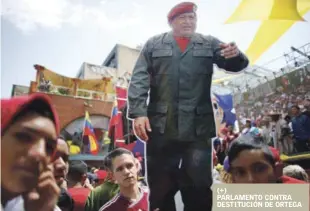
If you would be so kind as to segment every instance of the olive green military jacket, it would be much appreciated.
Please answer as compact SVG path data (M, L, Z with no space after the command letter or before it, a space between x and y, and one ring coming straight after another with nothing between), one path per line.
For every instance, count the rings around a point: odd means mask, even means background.
M219 45L223 42L212 36L205 36L197 33L193 35L185 51L181 52L171 32L155 36L148 40L141 52L134 68L128 91L128 114L129 118L134 118L148 115L153 134L162 135L161 138L180 141L188 141L199 140L200 138L215 137L215 126L213 114L213 109L211 101L211 87L214 63L220 68L233 73L239 72L248 66L249 61L245 55L241 52L236 58L226 59L220 55L221 49ZM149 104L146 103L149 96Z

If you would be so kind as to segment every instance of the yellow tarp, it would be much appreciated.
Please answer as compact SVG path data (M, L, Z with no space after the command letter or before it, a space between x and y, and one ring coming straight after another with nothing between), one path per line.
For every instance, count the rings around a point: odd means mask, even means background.
M243 0L233 14L229 18L225 23L233 23L242 21L257 20L265 21L266 20L283 20L300 21L304 21L304 20L297 10L297 0Z
M58 74L54 72L47 69L44 69L44 71L42 73L45 80L48 80L52 82L52 85L61 86L69 88L73 88L74 84L72 78L66 77Z
M80 80L78 86L79 89L83 89L95 91L109 93L115 93L114 87L111 81L104 80L100 79L95 79L91 80Z
M246 52L251 64L253 64L259 59L261 55L269 49L279 38L293 26L296 21L264 21L261 25L254 38L252 42ZM298 9L299 13L303 16L310 10L310 0L299 0L298 3Z
M93 91L102 92L110 94L114 94L115 90L112 81L108 79L101 79L81 80L82 79L78 80L78 89L81 89ZM45 80L50 80L52 84L53 85L57 86L61 86L72 89L74 88L74 78L63 76L45 68L42 72L41 78L42 80L42 75L43 76Z

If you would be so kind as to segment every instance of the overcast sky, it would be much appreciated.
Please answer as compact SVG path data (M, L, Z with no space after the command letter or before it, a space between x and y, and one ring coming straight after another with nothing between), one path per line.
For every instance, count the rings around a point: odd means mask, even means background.
M133 47L145 42L150 36L169 30L166 18L167 13L175 4L181 2L177 0L87 0L2 0L1 22L2 26L1 37L1 94L5 97L10 96L12 84L29 85L31 80L35 79L34 64L40 64L54 71L74 78L83 62L87 62L100 65L117 42L126 45ZM241 0L196 0L198 7L198 32L215 36L226 42L235 41L241 50L245 51L253 38L259 26L260 22L253 21L227 25L222 24L230 16ZM310 42L310 22L300 22L295 24L285 35L264 54L257 64L263 64L286 53L292 45L298 47ZM305 16L306 20L310 21L310 12Z

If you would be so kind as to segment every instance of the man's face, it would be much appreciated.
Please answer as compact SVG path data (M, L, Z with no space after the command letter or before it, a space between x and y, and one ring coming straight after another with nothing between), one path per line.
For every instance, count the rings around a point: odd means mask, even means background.
M138 165L135 158L131 155L127 154L123 154L123 155L115 157L112 162L114 179L116 180L120 187L128 187L136 184L137 183L138 171Z
M251 127L251 122L250 121L246 121L246 127Z
M298 115L299 111L297 108L293 107L291 110L293 116L294 116Z
M196 28L197 21L196 14L194 13L183 13L185 14L181 14L173 19L171 23L171 25L173 32L181 36L188 37L189 37L195 32Z
M244 150L240 152L237 158L233 160L230 167L230 171L232 176L233 183L274 183L276 180L275 171L271 164L267 161L262 150L258 150Z
M1 184L7 191L18 194L24 192L29 191L37 185L39 175L46 168L48 163L51 161L51 157L55 150L56 146L56 129L53 121L48 118L35 113L28 113L23 116L13 123L6 131L2 137L1 158Z
M228 129L229 132L232 132L233 130L233 128L230 124L227 129Z
M53 163L54 174L56 181L56 183L60 186L64 181L68 172L69 166L68 159L69 161L69 151L67 143L62 139L58 139L57 146L57 150L55 155L56 159Z

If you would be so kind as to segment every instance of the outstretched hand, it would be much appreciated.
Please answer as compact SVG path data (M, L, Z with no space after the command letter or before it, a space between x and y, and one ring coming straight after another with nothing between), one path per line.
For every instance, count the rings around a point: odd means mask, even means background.
M238 48L234 42L233 42L226 44L224 43L220 44L221 50L222 48L221 52L221 56L222 56L226 59L228 59L233 58L238 56L240 52L239 52Z

